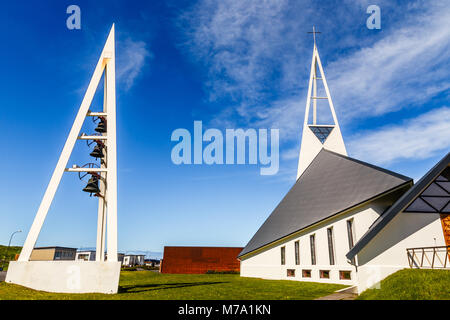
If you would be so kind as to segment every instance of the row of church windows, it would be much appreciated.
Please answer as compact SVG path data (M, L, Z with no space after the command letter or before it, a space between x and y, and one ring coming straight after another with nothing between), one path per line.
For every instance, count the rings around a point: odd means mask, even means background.
M351 271L344 270L340 270L339 273L339 279L342 280L351 280ZM330 270L319 270L319 277L322 279L330 279ZM307 269L303 269L302 272L302 278L311 278L312 276L312 270ZM287 269L287 277L295 277L296 271L295 269Z
M327 229L328 248L329 260L329 264L334 266L335 262L335 256L333 226ZM347 221L347 229L349 249L352 249L354 245L354 221L355 220L351 219ZM312 265L316 265L316 247L315 234L311 234L310 237L311 264ZM300 265L300 242L296 241L294 245L295 259L295 265ZM281 249L281 265L286 265L286 248L284 245ZM354 265L354 258L352 262Z

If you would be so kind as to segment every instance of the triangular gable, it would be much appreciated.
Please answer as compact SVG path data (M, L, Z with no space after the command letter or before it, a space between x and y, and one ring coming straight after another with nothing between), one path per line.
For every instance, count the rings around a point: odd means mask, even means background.
M447 172L450 172L450 167L447 167L444 171L442 175L432 182L421 194L417 195L415 200L403 211L408 212L418 212L445 213L445 209L450 202L450 192L448 191L449 185L448 186L449 181L445 177Z
M450 213L450 197L446 196L442 196L441 190L445 190L448 196L448 182L450 182L450 153L449 153L440 161L395 203L385 212L381 218L377 220L346 255L347 259L353 259L358 252L363 248L399 213L404 211L406 212L439 213ZM424 195L425 191L427 196Z

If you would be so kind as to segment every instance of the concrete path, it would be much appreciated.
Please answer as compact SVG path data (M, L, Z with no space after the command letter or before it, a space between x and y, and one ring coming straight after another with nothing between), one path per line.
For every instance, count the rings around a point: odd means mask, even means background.
M337 291L332 294L327 296L321 297L314 300L354 300L358 297L357 292L357 287L355 286L351 286L353 287L348 287Z
M1 271L3 272L0 272L0 282L6 281L5 280L6 276L6 272L5 271Z
M327 296L321 297L314 300L354 300L357 298L357 294L340 292L338 292Z

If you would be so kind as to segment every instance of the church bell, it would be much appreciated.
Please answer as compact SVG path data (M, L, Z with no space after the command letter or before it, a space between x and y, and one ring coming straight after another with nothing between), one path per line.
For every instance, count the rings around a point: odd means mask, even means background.
M102 150L102 148L98 143L97 145L90 154L90 156L91 156L97 159L100 158L100 159L104 158L104 154Z
M92 194L99 194L100 192L98 181L99 180L98 177L94 176L92 176L89 180L87 186L82 190L85 192Z
M97 127L96 129L95 127L95 131L99 133L105 133L107 132L106 123L105 119L101 118L100 117L100 121Z

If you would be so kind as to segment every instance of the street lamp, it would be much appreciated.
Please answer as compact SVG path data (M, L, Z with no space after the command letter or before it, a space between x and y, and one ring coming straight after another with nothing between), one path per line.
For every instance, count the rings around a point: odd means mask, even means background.
M7 249L5 253L2 265L2 271L4 268L5 260L8 254L9 248L13 237L16 233L20 233L23 231L19 230L14 232L11 235L8 245Z

